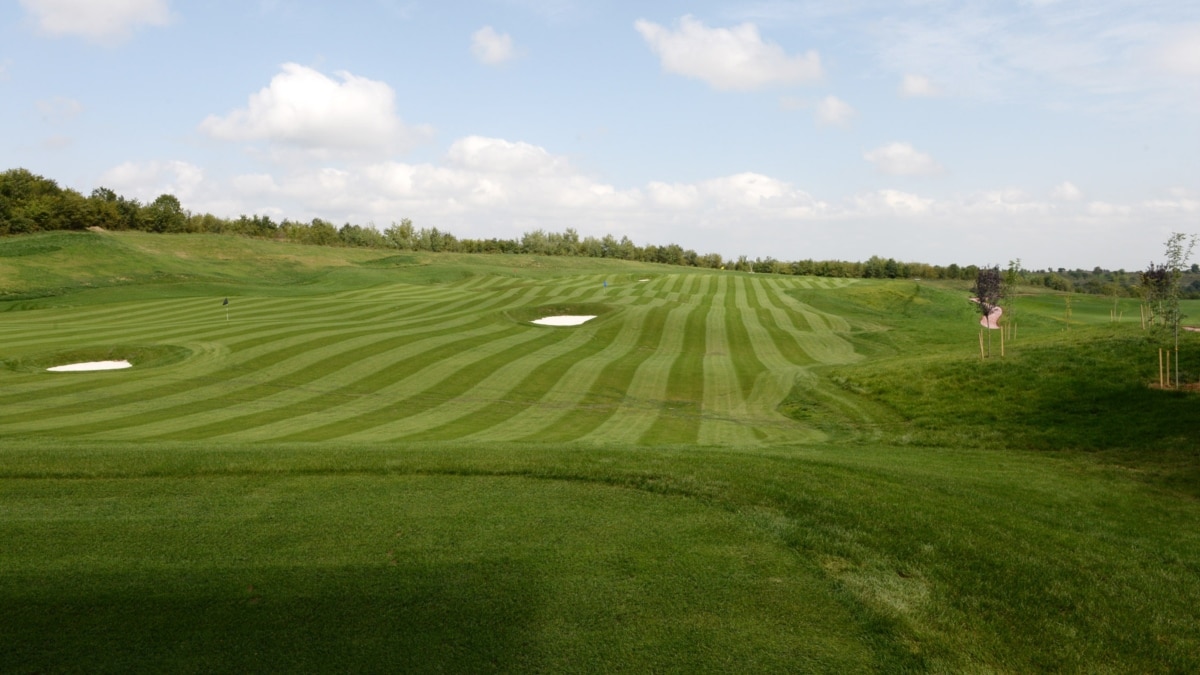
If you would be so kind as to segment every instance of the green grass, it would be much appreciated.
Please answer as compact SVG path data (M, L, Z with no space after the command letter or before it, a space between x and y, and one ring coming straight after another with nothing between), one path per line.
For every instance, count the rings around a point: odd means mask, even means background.
M54 233L0 241L0 413L0 672L423 671L1194 672L1200 668L1200 393L1157 390L1157 349L1139 328L1137 306L1126 301L1122 322L1110 323L1110 299L1074 296L1068 322L1062 296L1041 292L1017 298L1017 333L1002 358L979 359L977 315L964 287L911 281L878 282L719 273L605 260L413 254L318 248L214 236ZM130 358L127 371L53 374L45 366L104 358ZM1185 380L1200 381L1200 335L1188 333L1179 352ZM579 328L540 327L528 321L555 312L599 315Z

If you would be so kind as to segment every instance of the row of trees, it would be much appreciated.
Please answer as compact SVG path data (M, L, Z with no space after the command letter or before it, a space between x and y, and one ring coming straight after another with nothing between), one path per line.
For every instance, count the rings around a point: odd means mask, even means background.
M975 280L981 268L954 264L944 266L899 261L874 255L864 262L807 259L787 262L770 257L725 259L717 253L699 254L676 244L639 246L627 237L582 237L570 227L562 233L533 230L516 239L461 239L437 228L416 227L406 218L381 230L371 225L363 226L347 223L339 226L317 217L308 222L288 220L276 221L266 215L242 216L233 219L187 211L173 194L163 194L147 204L123 196L100 186L87 196L23 169L13 169L0 173L0 235L99 227L109 230L136 230L167 233L218 233L276 239L315 245L363 247L412 251L579 256L633 260L685 266L775 274L854 278L909 278ZM1136 297L1140 280L1135 274L1097 270L1018 271L1014 283L1039 285L1058 290ZM1195 267L1181 278L1181 293L1186 297L1200 297L1200 271Z

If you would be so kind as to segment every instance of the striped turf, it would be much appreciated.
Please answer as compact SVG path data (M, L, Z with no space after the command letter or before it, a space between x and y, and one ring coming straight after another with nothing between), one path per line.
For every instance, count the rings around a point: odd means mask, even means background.
M0 370L0 435L124 439L258 441L391 440L576 441L588 443L741 445L820 438L820 434L776 412L793 388L808 386L810 367L859 359L845 336L847 322L802 303L791 290L842 287L848 280L775 277L683 271L644 277L595 274L545 280L473 276L451 284L390 284L352 291L291 297L235 297L227 308L216 298L164 299L5 313L0 330L9 369ZM41 370L55 355L162 345L183 347L189 355L177 362L113 372L53 374ZM609 307L596 319L579 327L543 327L516 320L532 308L577 304Z

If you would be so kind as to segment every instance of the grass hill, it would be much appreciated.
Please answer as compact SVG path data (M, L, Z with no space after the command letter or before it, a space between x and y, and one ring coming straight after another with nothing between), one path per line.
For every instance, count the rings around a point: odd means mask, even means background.
M754 275L595 259L408 253L303 246L222 236L65 232L0 239L0 650L0 671L419 670L423 671L704 670L775 671L1194 671L1200 668L1200 394L1156 389L1158 362L1132 301L1118 301L1124 320L1110 321L1111 299L1038 293L1016 299L1017 335L982 361L977 316L963 285ZM47 366L114 358L134 363L124 371L49 374ZM1183 380L1200 381L1200 334L1187 333L1179 351ZM556 313L596 315L581 327L544 327L530 321Z

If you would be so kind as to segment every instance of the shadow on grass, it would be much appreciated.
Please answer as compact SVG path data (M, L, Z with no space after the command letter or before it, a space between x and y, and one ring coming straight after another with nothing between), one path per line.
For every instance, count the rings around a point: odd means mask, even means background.
M443 565L416 565L398 561L377 567L336 567L323 571L264 568L224 570L202 577L167 572L52 575L7 580L0 603L5 609L0 624L0 672L472 672L534 668L530 631L537 595L526 569L509 561Z

